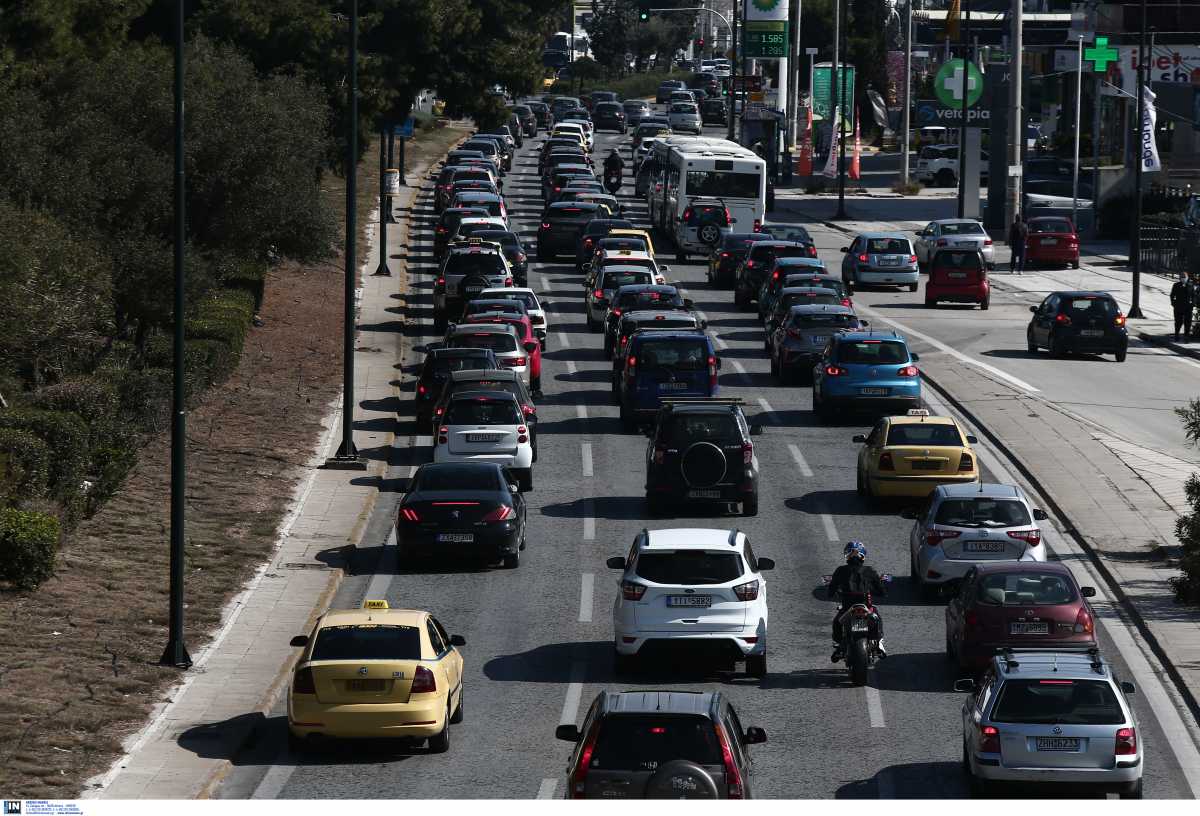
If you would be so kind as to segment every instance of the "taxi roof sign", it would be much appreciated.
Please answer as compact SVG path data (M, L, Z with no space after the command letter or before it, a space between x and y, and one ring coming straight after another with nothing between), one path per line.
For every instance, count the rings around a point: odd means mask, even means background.
M931 412L926 409L910 409L906 412L908 416L913 416L926 417L931 416Z
M380 610L385 610L390 609L387 600L377 599L369 599L364 601L363 606L364 609Z

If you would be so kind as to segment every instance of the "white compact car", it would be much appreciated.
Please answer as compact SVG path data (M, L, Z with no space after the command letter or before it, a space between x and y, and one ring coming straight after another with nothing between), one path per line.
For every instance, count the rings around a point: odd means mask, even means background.
M517 398L513 393L491 390L464 390L453 394L442 416L434 446L434 462L477 461L496 462L509 469L518 480L518 487L523 493L532 489L533 448L530 431Z
M745 661L747 674L758 677L766 675L768 613L766 587L762 573L775 567L773 559L754 557L748 537L742 531L699 528L677 528L650 531L643 529L635 539L627 557L608 558L608 567L622 572L613 609L615 660L616 671L628 671L637 658L682 646L709 653L722 662Z
M499 298L520 300L524 303L526 312L530 318L535 334L540 340L543 352L546 348L546 340L549 329L548 316L544 305L539 299L536 293L532 288L524 287L496 287L483 290L477 297L484 298Z
M553 135L570 135L575 136L580 139L581 145L589 152L594 151L594 137L584 123L574 120L568 120L557 124L556 123Z

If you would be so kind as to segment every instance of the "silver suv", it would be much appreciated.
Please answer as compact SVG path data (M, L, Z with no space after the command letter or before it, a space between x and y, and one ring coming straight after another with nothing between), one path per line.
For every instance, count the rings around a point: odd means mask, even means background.
M435 331L444 329L448 316L456 317L461 313L464 300L475 297L486 288L512 286L512 270L499 244L472 237L464 241L456 241L450 245L434 286Z
M971 694L962 707L963 763L974 796L985 796L996 783L1048 783L1115 792L1123 798L1142 798L1143 758L1135 715L1125 696L1135 692L1132 683L1118 680L1096 647L1075 652L1050 649L1000 650L979 682L966 678L955 683L954 690Z

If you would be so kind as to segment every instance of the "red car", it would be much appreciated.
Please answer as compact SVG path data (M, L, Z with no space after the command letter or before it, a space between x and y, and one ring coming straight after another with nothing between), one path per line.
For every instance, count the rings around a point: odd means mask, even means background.
M930 275L926 282L925 303L926 307L935 307L941 301L978 304L983 311L990 307L990 286L985 258L979 250L939 249L933 256L929 265Z
M1028 235L1026 241L1026 264L1068 265L1076 269L1080 267L1079 252L1079 240L1074 226L1069 218L1058 216L1042 216L1027 219Z
M541 395L540 383L541 375L542 356L541 345L535 333L529 315L520 316L509 313L495 312L483 312L467 315L463 323L507 323L517 328L520 343L527 348L531 342L534 347L530 352L529 371L530 376L529 389L535 398Z
M1096 645L1095 614L1085 599L1095 595L1095 588L1088 586L1080 587L1065 565L1055 562L1007 562L979 564L967 572L945 611L946 654L962 669L981 670L988 666L998 648L1061 647L1091 647Z

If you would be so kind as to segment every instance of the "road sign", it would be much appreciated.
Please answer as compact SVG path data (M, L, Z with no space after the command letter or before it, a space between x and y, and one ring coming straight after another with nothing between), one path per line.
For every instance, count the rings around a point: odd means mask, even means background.
M744 58L763 59L773 59L786 58L788 54L788 20L769 20L763 21L747 20L744 24L744 43L743 54Z
M758 92L762 91L763 85L763 77L760 75L737 75L728 78L728 85L730 90L739 91L749 91Z
M933 87L936 97L947 107L962 107L963 77L964 63L963 59L952 59L945 62L936 74ZM974 105L983 93L983 76L973 62L966 62L966 84L968 108Z
M831 63L823 63L815 66L813 70L813 82L814 86L813 103L814 115L824 118L830 116L831 96L831 83L832 67ZM838 73L838 91L839 99L854 99L855 85L855 68L843 63ZM842 93L843 75L844 75L845 94Z
M400 138L411 138L414 133L415 121L414 117L409 116L403 124L394 125L393 130L394 136Z

